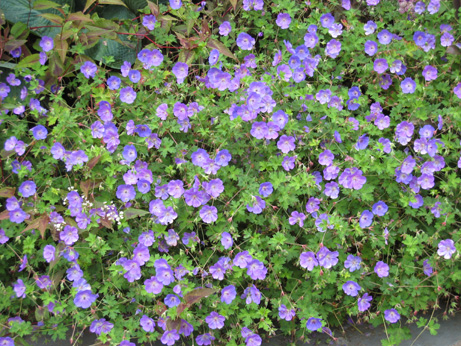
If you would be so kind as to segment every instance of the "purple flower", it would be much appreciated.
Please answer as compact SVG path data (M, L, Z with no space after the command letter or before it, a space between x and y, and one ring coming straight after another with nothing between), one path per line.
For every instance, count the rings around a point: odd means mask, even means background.
M258 196L253 196L253 204L251 207L248 203L246 206L248 211L253 213L256 214L260 214L265 207L266 204L264 200L263 200Z
M393 35L388 31L388 30L384 29L380 31L377 36L379 43L385 45L389 44L392 40Z
M224 322L226 318L225 317L218 314L217 312L213 311L206 317L206 319L205 320L208 325L210 329L220 329L224 327Z
M279 317L287 321L291 321L295 315L295 310L293 309L287 309L287 307L283 304L281 304L278 310L279 312Z
M238 253L235 257L233 262L235 266L237 266L243 269L246 268L248 263L252 260L252 257L247 250L242 252Z
M384 58L382 59L376 59L374 62L374 71L380 74L384 73L388 68L388 64L386 59Z
M169 3L172 9L176 10L181 8L182 4L182 1L180 0L169 0Z
M395 323L400 320L400 316L396 309L387 309L389 310L385 310L384 315L386 320L391 323Z
M319 210L320 200L316 198L312 197L310 197L306 205L306 211L311 214Z
M427 9L430 14L434 14L438 12L440 8L440 0L431 0L429 4L428 5Z
M0 229L0 244L5 244L10 238L5 235L5 231L2 229Z
M153 15L145 15L143 18L143 20L142 25L147 28L147 29L151 31L154 30L155 25L156 21L156 17Z
M193 153L192 153L191 157L192 163L196 166L202 167L205 164L209 158L209 156L207 152L203 149L198 149L198 150Z
M422 196L418 194L414 195L415 201L410 201L409 204L412 208L417 209L424 205L424 201Z
M204 205L201 209L199 214L200 214L201 219L206 223L212 223L216 221L218 217L217 212L217 208L213 206Z
M144 288L146 292L156 294L160 294L163 289L163 285L156 277L152 276L151 278L144 281ZM167 270L169 269L165 268L163 269Z
M358 310L362 312L368 310L371 305L370 302L372 301L373 297L367 294L369 293L365 293L362 297L358 299Z
M202 345L206 346L207 345L211 345L211 342L216 338L209 333L204 333L206 334L198 335L196 338L197 345L202 346Z
M420 1L418 1L415 5L414 11L419 14L422 14L425 10L425 6L424 2Z
M258 139L263 139L267 136L268 132L268 128L266 123L264 122L255 122L254 124L253 122L250 132L252 136Z
M213 49L210 53L208 60L210 65L211 66L215 65L218 60L220 55L218 50L217 49Z
M362 262L361 258L357 256L349 255L348 256L344 264L344 266L347 270L348 268L350 272L354 272L355 270L359 270L361 267L360 263Z
M20 47L14 49L9 52L12 57L15 58L19 58L21 56L22 52L22 48Z
M236 291L235 286L231 285L228 286L222 289L221 294L221 301L229 305L230 304L232 303L236 296Z
M311 331L315 331L321 328L322 326L322 319L318 318L310 317L306 323L306 328Z
M339 253L336 251L330 251L327 247L323 246L318 252L317 255L318 261L320 266L322 266L327 269L331 268L332 267L338 263L338 257Z
M126 146L125 146L122 154L125 160L126 161L130 163L136 160L137 156L137 152L135 146L133 145L128 145Z
M341 50L341 42L338 41L334 39L332 39L327 43L325 51L326 55L334 59L338 56Z
M382 261L378 261L375 266L374 269L375 273L381 278L389 276L389 266L385 263Z
M243 50L249 50L253 49L253 47L256 41L255 40L255 39L246 33L244 32L243 32L239 34L236 41L238 47Z
M78 307L80 307L84 309L89 308L93 302L97 300L98 295L96 294L92 294L91 290L82 290L84 291L79 291L76 295L74 299L74 304Z
M330 28L332 24L333 24L335 20L334 16L330 13L324 13L320 18L320 20L322 27L326 28Z
M441 39L441 45L445 47L447 47L451 46L454 40L454 37L449 33L447 32L442 35L440 41Z
M454 93L457 97L461 99L461 83L458 83L456 87L453 89Z
M173 74L176 76L178 85L179 84L182 84L187 76L188 74L188 65L185 63L181 62L177 62L174 66L172 70Z
M352 281L348 281L344 284L343 284L342 288L346 295L353 296L357 296L359 291L361 290L361 286L356 283L357 282Z
M36 185L33 181L29 180L30 181L26 181L21 184L18 190L21 195L26 198L32 196L36 193Z
M232 30L231 25L228 21L224 21L219 27L219 34L223 36L228 36L231 31Z
M13 288L16 294L16 297L19 298L24 298L26 297L25 290L26 292L26 287L21 279L19 279L16 281L18 282L13 284Z
M264 280L266 276L267 272L267 269L262 262L256 259L254 259L247 263L247 275L248 275L254 280Z
M313 252L309 251L310 252L305 252L301 253L300 258L300 266L307 269L308 271L312 271L316 265L317 266L319 264Z
M43 51L46 52L47 52L53 49L54 47L54 43L53 38L47 36L43 36L39 44Z
M220 166L223 167L227 166L230 161L233 158L227 149L223 149L225 150L222 150L216 154L215 162Z
M282 29L288 29L290 25L291 21L291 18L289 14L287 13L279 13L276 20L276 24Z
M23 259L21 259L21 264L19 267L18 273L19 272L23 271L26 267L28 263L27 255L24 255Z
M80 70L83 75L88 79L94 77L97 71L97 65L90 61L86 61L81 67Z
M325 188L324 193L325 195L330 197L330 198L334 199L338 198L340 190L338 184L335 182L332 182L325 184Z
M71 246L79 239L78 231L77 228L73 227L69 225L66 225L63 231L59 233L60 238L66 245Z
M434 180L434 176L431 174L423 174L422 176L417 179L418 186L419 185L420 185L422 189L425 189L428 190L435 186Z
M388 209L388 206L383 201L379 201L373 205L372 210L372 211L374 215L383 216L387 213Z
M431 81L436 79L437 77L438 69L430 65L426 65L424 69L422 73L422 74L426 81Z
M180 335L178 334L177 330L174 329L170 331L165 331L161 338L161 340L162 344L170 346L174 345L176 341L180 339ZM177 1L175 0L170 0L170 2L173 1ZM176 0L179 1L181 0Z
M413 94L415 90L416 86L416 83L412 78L408 77L401 82L401 88L403 93L408 94Z
M306 47L311 49L315 47L318 42L318 36L314 33L307 33L304 37L304 43Z
M260 346L262 343L262 338L257 334L252 334L245 339L246 346Z
M452 256L456 251L455 244L454 246L454 241L450 239L446 239L439 242L438 247L438 252L437 250L438 255L446 259L450 259Z
M49 263L55 260L55 254L56 250L54 246L50 245L46 245L44 248L43 253L43 258Z
M285 154L295 149L296 148L295 143L295 138L291 136L282 135L277 143L277 147Z
M179 298L175 295L173 294L169 294L165 297L164 301L165 305L166 305L170 308L178 306L181 302Z
M355 149L359 150L363 150L367 148L369 142L369 138L367 134L365 134L359 137L357 142L355 146Z
M135 199L136 192L133 186L129 185L119 185L117 188L116 195L121 201L125 203L130 201L131 200Z
M14 340L12 338L8 337L0 337L0 345L3 346L15 346Z
M266 182L261 184L260 185L259 190L259 194L263 197L268 197L271 193L272 195L273 190L273 186L270 182Z
M129 87L122 88L120 91L120 99L123 103L132 104L135 100L137 96L136 92L134 91L132 87L128 86Z
M423 266L423 271L425 275L429 276L433 273L433 269L431 265L430 264L427 259L425 261L424 259Z
M18 209L11 211L9 211L9 218L11 222L18 223L18 224L23 222L23 221L29 217L30 216L21 209L19 207Z
M221 238L221 244L223 245L224 249L228 249L232 247L233 243L233 240L231 234L227 232L223 232Z
M289 219L289 223L290 225L294 225L298 223L300 227L303 227L304 225L305 214L297 212L298 211L293 211Z
M319 162L320 164L325 166L329 166L333 163L334 155L330 150L324 150L319 156Z
M46 139L48 133L47 129L43 126L42 125L38 125L32 128L31 129L31 130L35 139L37 140L41 140Z
M368 210L364 210L361 215L359 222L360 227L363 228L368 228L366 227L372 226L371 225L373 221L373 213Z

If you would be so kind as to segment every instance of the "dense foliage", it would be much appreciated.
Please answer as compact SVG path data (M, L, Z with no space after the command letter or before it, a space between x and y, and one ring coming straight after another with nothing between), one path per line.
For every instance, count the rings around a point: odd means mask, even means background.
M189 339L198 345L221 344L255 346L278 331L304 340L315 330L333 336L330 328L351 319L385 325L388 336L383 345L395 345L410 335L401 318L406 317L436 334L438 323L432 316L414 318L416 312L439 308L441 300L448 315L459 307L461 272L460 250L461 84L456 10L449 1L280 1L269 3L262 0L157 3L115 0L94 1L2 0L0 55L1 172L0 255L0 345L19 345L24 336L38 332L62 339L70 329L75 343L86 327L103 342L123 346L157 340L169 346Z

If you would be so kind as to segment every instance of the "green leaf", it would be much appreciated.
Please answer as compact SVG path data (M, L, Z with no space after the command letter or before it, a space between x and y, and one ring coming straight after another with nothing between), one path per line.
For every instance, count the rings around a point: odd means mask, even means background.
M211 38L208 40L207 47L214 49L217 49L220 53L237 61L239 60L235 57L235 56L224 44L219 41L212 38Z
M55 37L61 31L61 27L49 27L50 25L54 25L50 20L41 16L44 14L52 14L56 16L60 15L59 11L53 8L42 10L34 9L35 0L0 0L0 8L4 13L7 20L14 23L27 23L28 27L33 29L34 32L41 36L46 36ZM74 0L56 0L55 2L61 8L65 5L69 6L72 11Z
M123 0L123 1L128 8L134 13L136 14L139 10L143 9L148 5L146 0Z

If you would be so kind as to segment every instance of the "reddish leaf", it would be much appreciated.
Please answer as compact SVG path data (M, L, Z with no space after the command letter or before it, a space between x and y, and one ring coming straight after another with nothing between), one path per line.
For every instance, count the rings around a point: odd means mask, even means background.
M36 218L29 223L28 226L20 233L23 233L29 230L36 229L38 229L41 235L42 239L44 239L45 232L49 222L49 218L47 214L42 214L40 217Z
M169 319L167 320L166 325L166 329L169 331L173 330L177 330L179 332L180 327L181 323L181 319L179 318L174 319L176 320Z
M89 161L87 166L91 169L93 169L95 166L99 161L101 157L101 155L97 155L99 156L94 157Z
M238 0L230 0L231 3L234 9L235 12L236 9L236 5L237 7Z
M4 210L4 211L0 213L0 220L10 219L9 218L9 212L8 210Z
M107 228L112 229L112 221L108 220L105 216L104 218L100 218L100 221L103 226Z
M49 13L43 13L38 15L54 23L59 25L63 23L63 18L55 14Z
M77 21L93 22L93 21L90 17L90 15L86 15L81 12L74 12L76 13L72 13L68 16L68 20Z
M178 314L182 313L185 309L190 307L191 306L195 303L199 302L202 298L207 297L216 292L218 291L216 289L208 288L198 288L200 289L195 289L194 291L187 293L184 297L184 299L185 303L182 303L178 306L177 311Z
M7 198L8 198L13 196L15 192L15 188L13 187L5 187L0 189L0 197Z

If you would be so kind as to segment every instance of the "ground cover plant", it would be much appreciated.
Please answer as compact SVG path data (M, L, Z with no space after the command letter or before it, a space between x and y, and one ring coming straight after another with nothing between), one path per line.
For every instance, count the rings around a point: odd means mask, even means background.
M158 2L127 0L49 1L3 0L0 4L1 211L0 216L0 346L21 345L27 335L39 333L62 339L70 330L75 345L86 328L107 345L147 344L159 339L164 345L260 345L263 338L280 333L307 340L316 331L335 337L330 329L350 321L385 324L388 337L382 345L394 345L410 336L404 317L436 334L438 325L432 311L442 307L447 315L459 308L461 274L460 253L461 86L456 5L448 1L282 1L244 0L194 2L177 0ZM426 317L414 317L421 310Z

